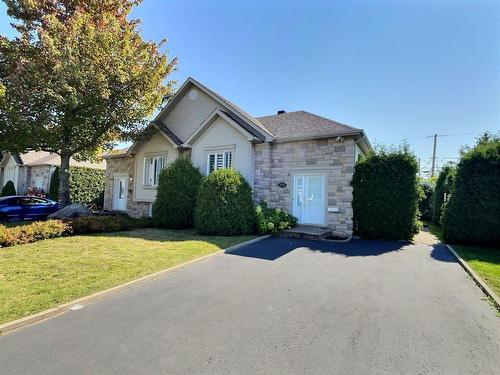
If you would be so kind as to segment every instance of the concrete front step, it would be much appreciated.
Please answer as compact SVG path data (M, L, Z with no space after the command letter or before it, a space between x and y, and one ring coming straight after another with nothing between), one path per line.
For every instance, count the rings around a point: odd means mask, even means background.
M316 240L323 239L331 235L331 229L318 227L316 226L311 226L299 225L291 229L282 231L281 231L279 235L280 237Z

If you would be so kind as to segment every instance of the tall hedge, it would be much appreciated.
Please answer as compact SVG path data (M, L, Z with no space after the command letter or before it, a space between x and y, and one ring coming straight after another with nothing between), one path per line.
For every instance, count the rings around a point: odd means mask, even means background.
M197 206L195 212L195 225L197 230L200 234L211 235L239 235L252 233L254 231L256 219L253 204L251 187L242 175L234 169L220 169L212 173L203 179L198 191L197 202Z
M9 180L3 187L1 191L0 196L9 196L16 195L16 190L13 181Z
M73 203L81 203L83 204L94 203L98 206L102 206L103 195L105 187L105 170L81 167L70 167L69 182L71 188L70 192L70 201Z
M189 228L194 226L194 214L198 189L202 176L198 169L194 167L189 159L185 158L179 158L160 173L156 199L153 205L153 223L157 226L176 229Z
M421 194L418 205L421 220L431 220L433 212L432 207L433 198L434 186L431 182L427 181L423 181L419 183Z
M499 139L480 144L471 150L463 154L457 168L455 179L450 198L444 207L442 222L444 239L448 242L500 247L500 141Z
M70 201L73 203L87 204L94 203L100 208L102 207L105 184L105 170L81 167L70 167L69 171L70 195ZM48 196L52 199L59 201L59 169L58 167L51 177L49 192Z
M377 239L397 239L410 240L418 230L418 205L419 194L417 180L418 163L414 155L405 148L397 151L378 151L358 160L352 180L353 192L354 232L362 237Z
M437 179L436 184L433 195L432 212L432 219L433 223L437 225L441 225L442 210L444 202L445 195L449 196L453 183L455 172L455 166L445 166L441 171Z

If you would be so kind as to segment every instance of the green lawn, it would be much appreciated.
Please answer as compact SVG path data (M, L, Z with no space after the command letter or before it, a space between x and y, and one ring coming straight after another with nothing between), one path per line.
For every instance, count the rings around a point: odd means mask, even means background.
M221 237L199 236L194 231L179 231L155 229L139 229L134 231L59 238L40 241L32 244L14 246L0 249L0 323L24 317L64 303L179 264L253 238L253 236Z
M474 270L490 287L496 294L500 296L500 249L484 248L480 247L457 245L452 245L453 248ZM429 230L441 240L442 240L442 229L439 227L429 223Z

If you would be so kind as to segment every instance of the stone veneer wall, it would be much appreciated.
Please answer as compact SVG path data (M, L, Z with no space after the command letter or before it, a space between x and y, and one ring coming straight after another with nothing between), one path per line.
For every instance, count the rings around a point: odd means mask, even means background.
M27 188L36 186L37 179L42 181L42 187L46 193L48 191L51 175L51 166L35 166L28 168L27 177Z
M104 196L104 210L112 210L114 181L114 175L118 173L121 174L127 173L129 178L128 186L127 205L127 213L132 217L138 217L149 216L151 203L145 202L138 202L134 201L134 182L129 180L134 177L135 161L134 157L125 156L123 157L108 158L106 161L106 184Z
M326 194L328 207L335 207L339 208L339 213L327 212L327 223L335 235L342 236L352 235L353 222L352 199L352 188L350 184L353 176L355 161L354 138L348 138L340 143L333 139L327 139L281 143L263 143L254 145L255 174L254 181L254 195L256 201L265 200L272 207L279 207L292 212L292 176L294 172L321 172L326 174L327 184ZM287 187L281 188L277 185L281 182L285 182Z

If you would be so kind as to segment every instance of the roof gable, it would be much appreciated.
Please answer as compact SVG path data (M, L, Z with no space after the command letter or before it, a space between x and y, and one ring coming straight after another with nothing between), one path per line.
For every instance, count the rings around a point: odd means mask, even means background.
M174 96L160 112L155 119L156 122L161 122L176 105L188 92L193 86L207 95L221 105L228 114L234 120L240 125L244 125L245 128L262 141L271 141L273 137L272 133L268 131L261 122L244 111L233 103L218 94L202 84L190 77L189 77L180 88L179 88Z
M238 131L246 137L248 141L258 141L259 139L255 137L252 133L248 131L234 120L229 114L221 110L216 109L206 119L193 133L186 141L183 146L189 147L193 145L203 134L205 132L215 123L218 118L222 118L227 123Z

